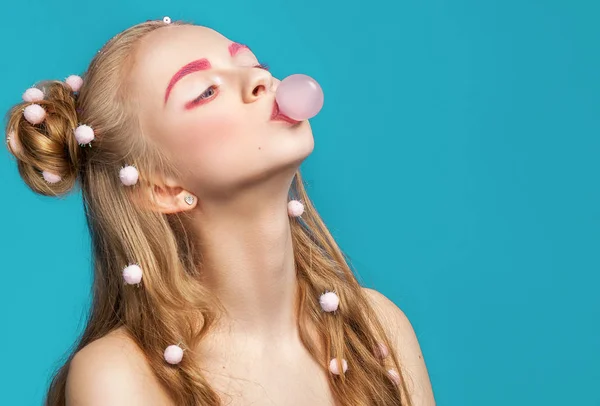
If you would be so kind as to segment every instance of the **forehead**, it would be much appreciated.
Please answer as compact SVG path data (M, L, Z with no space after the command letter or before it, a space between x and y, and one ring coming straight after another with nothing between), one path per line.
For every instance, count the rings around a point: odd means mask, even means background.
M146 35L141 41L139 49L141 58L161 58L167 56L176 56L182 52L201 49L205 49L208 51L225 47L230 41L226 37L214 30L209 28L196 25L176 25L160 28Z
M210 53L213 51L221 52L226 51L227 44L231 41L221 34L216 31L206 27L190 25L183 25L181 26L167 26L156 30L150 33L143 38L138 49L138 59L143 60L153 60L165 58L189 57L191 52L205 52Z

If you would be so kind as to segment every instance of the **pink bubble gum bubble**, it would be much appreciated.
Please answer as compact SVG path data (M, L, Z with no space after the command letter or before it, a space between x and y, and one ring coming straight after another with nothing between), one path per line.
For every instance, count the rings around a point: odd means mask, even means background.
M280 112L290 118L300 121L309 119L317 115L323 106L324 100L324 94L319 84L312 78L303 74L294 74L283 79L277 88L276 99Z

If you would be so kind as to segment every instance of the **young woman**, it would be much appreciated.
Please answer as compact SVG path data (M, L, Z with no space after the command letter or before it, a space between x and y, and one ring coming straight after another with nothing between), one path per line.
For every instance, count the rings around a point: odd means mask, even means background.
M255 405L434 405L434 401L426 367L413 329L401 310L379 292L361 287L305 192L298 168L314 147L310 124L278 114L274 95L279 83L248 48L210 29L167 19L137 24L114 37L96 54L83 78L41 82L10 111L7 127L9 150L16 156L20 175L35 192L52 196L66 194L79 182L93 244L94 266L94 295L88 323L74 353L53 380L45 403L50 406Z

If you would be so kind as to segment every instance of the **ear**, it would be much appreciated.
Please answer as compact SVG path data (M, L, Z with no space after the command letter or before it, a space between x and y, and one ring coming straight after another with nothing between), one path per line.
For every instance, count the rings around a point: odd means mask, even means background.
M181 212L188 211L196 207L198 199L193 194L182 187L173 179L168 178L160 181L155 181L150 184L142 194L143 204L151 210L166 214L171 214Z

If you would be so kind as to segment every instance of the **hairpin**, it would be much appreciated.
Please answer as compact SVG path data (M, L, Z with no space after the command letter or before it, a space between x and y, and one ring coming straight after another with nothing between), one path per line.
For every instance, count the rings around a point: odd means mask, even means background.
M164 358L168 363L173 365L176 364L180 363L183 357L183 350L178 344L176 345L170 345L165 349L164 354Z
M124 281L128 284L132 285L141 283L142 277L142 270L140 266L136 264L131 264L133 265L129 265L123 269L122 274Z
M326 312L333 312L337 310L339 306L339 298L336 293L327 291L320 296L319 302L322 309Z
M28 102L36 102L40 101L44 99L44 95L43 91L38 88L34 87L30 87L32 88L28 88L23 94L22 97L23 101Z
M120 169L119 176L121 181L123 185L130 186L134 185L137 183L139 176L137 169L133 165L129 165Z
M93 129L88 125L83 124L78 126L74 131L75 138L80 145L85 145L90 143L95 137L95 133Z
M302 215L304 211L304 206L301 202L301 201L296 200L292 200L288 202L288 214L293 217L298 217Z
M172 22L170 17L166 16L163 18L163 22L167 24L171 24L171 22Z
M31 104L23 109L23 114L26 120L32 124L35 125L42 123L46 117L46 112L44 108L38 104Z
M8 134L6 138L7 143L9 144L10 149L14 155L20 152L20 145L17 136L16 132L12 129Z
M336 375L340 375L340 373L338 365L338 358L332 358L329 364L329 368L330 372ZM346 372L348 368L348 364L346 360L345 359L341 359L343 373L345 373Z
M384 343L381 342L380 341L375 349L375 355L381 359L385 359L389 354L389 351L387 347Z
M400 383L400 377L398 373L395 369L390 369L386 372L388 372L388 377L397 385L401 384Z
M76 75L70 75L65 79L65 83L71 88L73 92L79 92L83 84L83 80L80 76Z
M53 184L57 183L62 179L61 176L56 174L49 171L43 171L42 174L42 176L48 183Z

